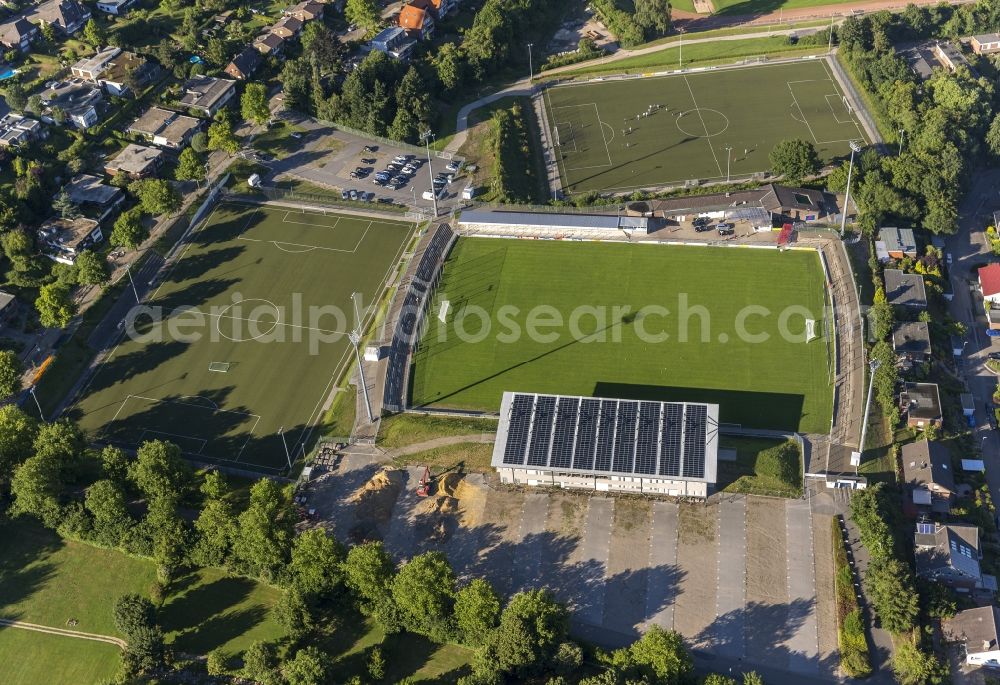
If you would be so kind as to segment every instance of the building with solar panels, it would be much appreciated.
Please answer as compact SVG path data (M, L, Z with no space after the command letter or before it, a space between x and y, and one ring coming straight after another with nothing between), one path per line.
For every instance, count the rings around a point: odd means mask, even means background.
M499 426L491 463L504 483L684 497L707 497L716 481L719 437L717 404L659 402L506 392L502 400Z

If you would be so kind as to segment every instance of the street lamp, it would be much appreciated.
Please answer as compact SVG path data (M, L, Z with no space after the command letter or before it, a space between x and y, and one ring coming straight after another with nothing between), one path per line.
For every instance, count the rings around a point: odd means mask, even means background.
M864 451L873 391L875 374L880 365L880 361L876 359L869 360L870 376L869 385L862 428L858 449L860 454Z
M438 216L437 193L433 183L434 177L432 167L431 155L429 148L429 141L434 135L429 129L420 134L420 138L425 144L427 159L429 176L431 180L431 187L430 191L432 196L433 209L435 219Z
M842 219L840 231L841 237L845 234L846 226L847 214L849 210L850 194L850 188L852 176L854 156L856 152L860 152L862 148L862 144L854 139L849 142L851 153L844 207L842 213Z
M683 44L683 40L684 28L678 28L679 38L679 60L678 64L679 68L682 68L683 60L682 61Z
M138 304L140 299L131 273L130 267L130 263L126 262L125 267L137 303Z
M351 295L355 310L356 320L355 328L349 333L348 337L354 348L358 365L360 381L361 382L369 424L374 423L374 419L371 407L359 346L361 339L361 320L357 302L357 294L356 292Z
M527 46L528 50L529 66L529 83L533 82L533 74L532 55L532 51L533 43L528 43Z

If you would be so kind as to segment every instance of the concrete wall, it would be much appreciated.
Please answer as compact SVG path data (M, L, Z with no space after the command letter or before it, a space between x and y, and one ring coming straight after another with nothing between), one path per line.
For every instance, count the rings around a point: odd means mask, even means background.
M708 483L704 482L633 476L587 475L546 470L502 467L497 469L502 483L531 486L555 487L612 492L635 493L682 497L692 497L705 498L708 494Z

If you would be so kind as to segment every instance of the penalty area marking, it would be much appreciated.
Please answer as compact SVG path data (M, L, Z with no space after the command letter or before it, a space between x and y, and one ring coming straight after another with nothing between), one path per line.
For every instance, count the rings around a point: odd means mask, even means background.
M144 429L139 438L138 444L142 444L145 440L146 434L165 436L168 438L178 438L189 441L202 443L197 452L193 452L190 454L201 455L204 449L207 444L208 440L184 434L174 433L149 429Z
M238 236L239 240L254 242L269 242L279 249L287 253L294 254L309 252L315 250L323 250L333 252L352 254L356 252L364 241L373 224L378 223L386 225L393 225L386 222L376 222L373 220L368 222L367 226L355 245L352 249L347 249L305 244L279 240L267 240L256 238L247 238L242 235ZM329 228L301 222L287 222L323 228ZM303 249L293 250L287 249L281 246L289 246Z

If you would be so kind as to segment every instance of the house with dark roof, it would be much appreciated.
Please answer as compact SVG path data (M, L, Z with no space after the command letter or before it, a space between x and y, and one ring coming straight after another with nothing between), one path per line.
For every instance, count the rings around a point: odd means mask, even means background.
M105 183L101 177L89 174L78 174L69 181L63 188L71 201L88 217L103 223L124 201L125 195L123 190Z
M205 116L211 118L231 100L236 90L236 82L232 80L216 78L199 74L187 80L183 85L183 94L179 100L180 104Z
M927 309L927 300L923 277L919 274L911 273L905 273L897 269L887 269L883 272L885 283L885 292L887 300L891 305L916 310Z
M0 147L7 148L20 148L36 140L48 138L48 132L40 121L13 112L9 112L0 119Z
M644 205L643 213L669 218L684 217L716 212L733 213L751 208L762 209L770 213L778 223L803 221L808 222L828 220L840 211L835 195L812 189L791 187L778 184L769 184L756 189L645 201L641 203L631 203L629 207Z
M368 49L379 51L400 60L406 60L415 45L416 41L409 37L406 31L398 26L392 26L384 29L371 40L368 45Z
M428 11L411 4L403 6L397 18L397 25L401 28L406 31L409 37L418 40L422 40L428 38L433 34L435 26L435 21L433 15Z
M127 12L138 0L98 0L96 6L98 10L107 14L115 16L124 16Z
M915 236L912 228L884 227L879 230L879 239L876 243L876 247L879 258L883 262L892 259L902 259L906 257L914 258L918 256Z
M900 394L900 412L906 416L908 426L923 429L929 427L940 428L943 419L942 407L938 385L933 383L908 383L904 383L904 389Z
M153 176L162 164L165 152L157 148L130 143L116 155L105 163L104 170L109 176L114 176L120 173L126 174L130 177L136 179Z
M930 358L931 352L931 342L928 324L924 322L900 322L894 325L892 337L893 346L898 362L903 366L907 368L913 365L922 364Z
M247 47L228 64L224 70L225 73L237 80L245 80L249 78L260 64L262 60L261 53L251 45Z
M81 29L91 17L91 12L87 7L76 0L49 0L38 5L26 13L27 19L33 23L42 24L49 24L68 37Z
M4 291L0 291L0 330L10 325L17 316L20 310L17 299L11 294Z
M84 130L96 124L99 119L99 108L105 103L101 88L82 79L73 79L54 83L40 93L43 108L40 115L42 120L50 124L56 124L61 112L68 124L80 130Z
M253 43L253 47L263 55L280 56L285 48L285 39L279 35L274 33L267 33L256 38Z
M950 452L941 442L925 440L905 444L901 450L901 457L905 486L909 495L909 500L915 511L927 510L942 513L948 513L955 488L954 474L952 468Z
M291 39L297 37L301 32L304 26L304 22L296 17L285 15L269 28L269 31L285 39Z
M325 9L323 4L314 0L306 0L283 10L285 15L294 17L303 22L307 22L316 19L322 18Z
M1000 608L992 605L958 611L952 618L943 619L941 623L943 637L946 642L964 645L965 663L971 666L995 669L1000 669Z
M0 45L7 49L14 49L24 52L29 51L31 43L37 38L39 31L37 26L22 16L0 25Z
M982 558L978 527L965 524L944 524L918 521L914 538L914 550L916 573L918 577L936 581L954 589L968 591L984 587L980 563Z
M173 111L157 107L151 107L134 121L127 130L128 133L146 138L156 145L173 149L181 149L189 139L200 127L201 121L192 117L181 115Z

